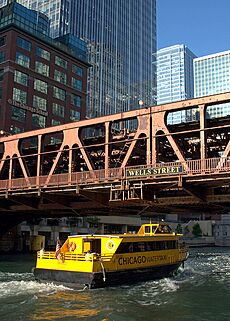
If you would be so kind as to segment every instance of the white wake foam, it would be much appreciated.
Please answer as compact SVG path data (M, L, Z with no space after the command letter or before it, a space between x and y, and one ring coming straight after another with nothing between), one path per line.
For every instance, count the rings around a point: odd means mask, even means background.
M0 299L3 298L15 297L20 296L28 295L32 296L37 295L49 295L55 293L55 292L64 290L69 289L63 286L59 285L55 285L51 283L39 283L35 281L25 281L27 280L13 281L9 281L1 282L0 293Z

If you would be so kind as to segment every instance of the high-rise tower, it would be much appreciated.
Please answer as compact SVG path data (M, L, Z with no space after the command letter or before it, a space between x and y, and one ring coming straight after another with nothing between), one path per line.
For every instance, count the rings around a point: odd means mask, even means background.
M168 47L164 48L157 51L157 104L161 104L188 99L194 97L193 84L193 60L196 56L184 45L175 45ZM168 121L170 123L178 123L191 120L191 112L189 111L183 112L185 113L179 112L170 113Z
M194 93L195 97L199 97L221 93L225 92L230 91L230 51L225 51L205 56L194 59ZM221 105L209 106L207 109L207 118L215 118L230 115L230 103L226 103Z
M104 115L137 108L139 107L138 102L143 99L145 105L153 104L155 95L154 90L156 88L155 81L155 70L156 32L156 0L81 0L51 0L47 1L33 0L18 0L18 2L35 10L39 10L48 15L51 20L51 37L57 37L69 32L79 37L87 42L89 51L89 61L92 66L89 76L88 86L89 98L89 105L88 116Z

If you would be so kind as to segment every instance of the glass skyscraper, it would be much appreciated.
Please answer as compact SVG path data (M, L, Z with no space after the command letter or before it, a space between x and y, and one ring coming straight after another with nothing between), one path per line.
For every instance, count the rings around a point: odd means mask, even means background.
M176 45L164 48L157 51L157 104L162 104L189 99L194 97L193 82L193 60L196 56L184 45ZM191 120L191 111L184 111L171 113L166 121L171 124L183 122Z
M76 1L72 0L15 0L18 2L23 5L28 7L31 9L45 13L49 18L51 21L50 36L54 38L61 36L68 33L70 31L71 11L71 3Z
M91 117L119 112L127 110L139 108L138 101L143 100L145 105L150 105L154 104L156 83L156 67L155 63L156 41L156 0L61 0L18 0L21 4L25 5L34 10L39 10L48 15L51 20L51 36L55 37L70 33L75 35L87 42L89 53L89 61L92 66L89 72L88 91L89 95L89 105L88 116Z
M199 97L211 95L230 91L230 51L226 51L218 53L201 57L194 59L194 96ZM210 118L222 117L223 116L230 115L230 104L228 103L226 104L211 106L207 108L207 117Z

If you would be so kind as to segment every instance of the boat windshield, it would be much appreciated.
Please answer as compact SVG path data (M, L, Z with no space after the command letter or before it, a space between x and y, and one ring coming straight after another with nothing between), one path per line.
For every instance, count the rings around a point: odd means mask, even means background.
M168 234L172 233L172 232L171 228L167 225L159 225L156 231L157 235L158 233L163 234Z
M156 227L157 226L153 226L149 225L151 226L145 226L145 234L155 233Z

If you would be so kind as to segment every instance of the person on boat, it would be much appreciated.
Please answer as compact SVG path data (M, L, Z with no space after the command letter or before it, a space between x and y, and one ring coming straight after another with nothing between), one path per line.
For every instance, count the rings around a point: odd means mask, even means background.
M45 252L43 242L41 243L40 256L41 258L43 256Z
M91 261L92 257L92 255L91 251L88 250L86 254L85 253L85 257L86 261Z

